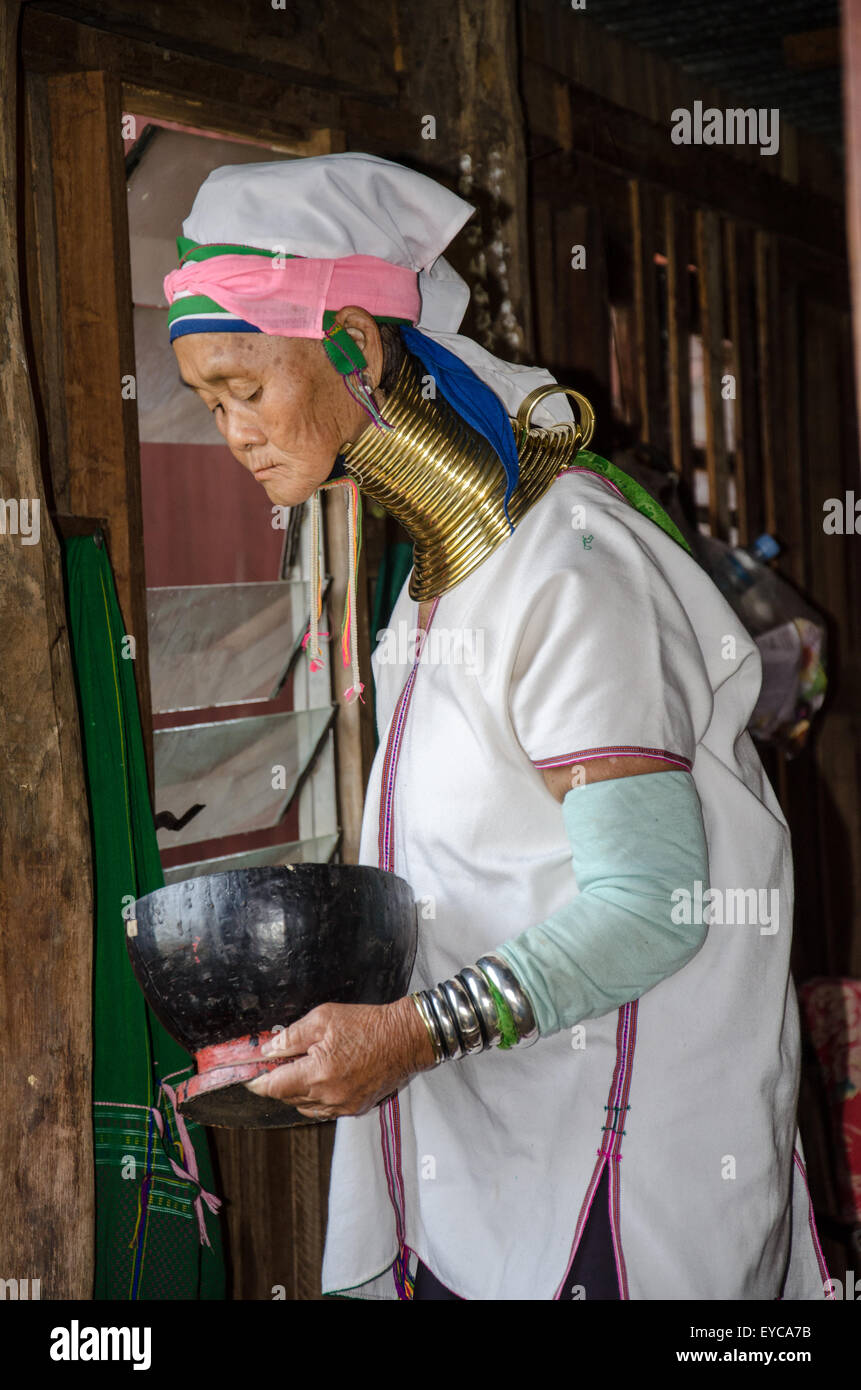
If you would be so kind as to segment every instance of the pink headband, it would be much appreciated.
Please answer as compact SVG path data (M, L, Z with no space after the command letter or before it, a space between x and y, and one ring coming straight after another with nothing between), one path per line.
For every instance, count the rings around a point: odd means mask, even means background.
M164 291L169 305L185 295L207 296L224 309L269 334L290 337L324 338L323 312L354 304L365 309L371 316L401 318L417 323L421 306L417 272L373 256L355 255L334 259L291 257L271 258L244 254L225 254L189 262L165 276Z

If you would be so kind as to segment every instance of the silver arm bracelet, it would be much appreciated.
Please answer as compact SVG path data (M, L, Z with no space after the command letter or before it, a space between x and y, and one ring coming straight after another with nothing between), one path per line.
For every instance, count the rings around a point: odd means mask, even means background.
M481 972L473 967L466 967L460 972L458 977L467 991L473 1004L484 1037L485 1047L489 1048L501 1040L501 1032L496 1007L484 976Z
M457 1026L455 1017L452 1012L445 994L441 986L437 986L431 990L426 992L430 1005L439 1027L448 1060L458 1060L466 1054Z
M467 992L460 978L457 976L439 986L455 1022L465 1055L483 1051L485 1047L484 1035L470 996Z
M492 953L480 958L477 963L477 967L503 997L512 1015L518 1036L517 1046L530 1046L538 1040L539 1032L531 1004L513 972L502 958Z
M483 1027L470 995L459 976L432 989L418 992L411 996L428 1029L434 1045L436 1064L444 1060L457 1060L467 1055L484 1050L488 1045Z
M434 1015L427 998L426 991L415 992L410 996L418 1012L424 1023L430 1037L434 1053L434 1066L440 1065L446 1058L446 1053L444 1048L440 1031Z
M502 995L511 1013L518 1036L517 1046L528 1046L535 1042L539 1035L531 1005L513 973L500 957L490 954L480 959L475 967L466 967L456 976L429 990L418 991L411 996L431 1038L436 1066L445 1060L456 1060L488 1049L501 1041L502 1033L495 1002L487 981Z

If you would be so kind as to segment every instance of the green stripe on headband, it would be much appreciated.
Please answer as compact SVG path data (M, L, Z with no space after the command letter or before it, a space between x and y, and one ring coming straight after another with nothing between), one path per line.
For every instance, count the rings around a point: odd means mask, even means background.
M168 308L168 326L179 318L212 314L225 315L229 312L209 297L202 295L195 295L177 299Z
M200 261L228 254L257 255L273 259L279 255L289 258L296 258L289 254L236 244L222 243L200 244L187 237L180 236L176 238L180 266L189 261ZM194 295L174 300L168 311L168 327L178 319L197 315L214 314L228 315L228 311L211 298L201 295ZM212 331L218 331L215 323Z
M200 244L188 238L180 236L176 239L180 265L187 261L200 261L217 256L232 254L265 256L272 258L280 256L284 258L295 258L293 254L237 244Z

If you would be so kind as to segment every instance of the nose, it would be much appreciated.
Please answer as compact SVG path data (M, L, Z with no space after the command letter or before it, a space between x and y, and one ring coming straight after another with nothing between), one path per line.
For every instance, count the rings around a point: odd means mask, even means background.
M217 425L229 448L240 457L254 448L262 447L266 442L266 435L247 413L230 406L217 413ZM242 456L241 461L249 468L251 463Z

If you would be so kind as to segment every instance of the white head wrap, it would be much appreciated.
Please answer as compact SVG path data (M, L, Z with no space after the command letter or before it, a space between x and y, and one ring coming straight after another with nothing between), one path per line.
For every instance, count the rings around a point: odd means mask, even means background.
M506 363L458 332L470 298L468 285L441 254L475 210L473 206L429 177L381 157L356 151L282 161L219 167L202 184L182 228L185 236L201 244L230 243L314 258L334 258L356 255L375 256L418 273L423 312L416 327L466 362L478 376L497 395L512 418L524 397L536 387L556 380L544 369ZM573 417L565 396L557 395L542 403L533 416L537 425L568 421Z

